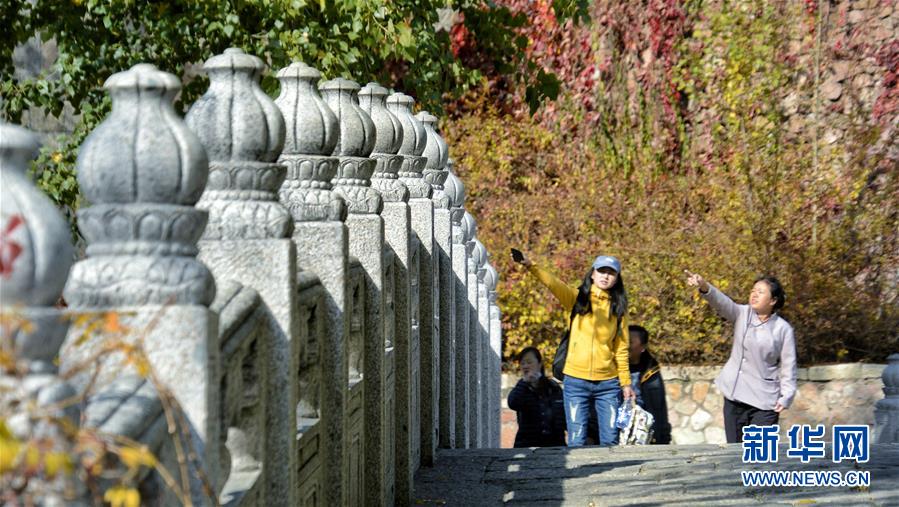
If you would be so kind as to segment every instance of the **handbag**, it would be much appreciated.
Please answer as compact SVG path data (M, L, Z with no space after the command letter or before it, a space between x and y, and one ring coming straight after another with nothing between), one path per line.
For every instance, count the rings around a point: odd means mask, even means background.
M575 314L574 306L571 311L568 330L561 340L556 350L552 364L552 376L560 381L564 380L564 376L563 372L567 356L568 344Z
M623 404L619 409L616 424L619 429L619 446L634 445L648 445L652 440L654 419L653 415L636 404L635 400L631 399L629 403Z
M574 306L571 311L568 330L561 340L556 350L552 364L552 371L553 377L560 381L564 381L564 375L563 371L567 357L568 344L575 315ZM621 331L621 317L616 318L617 323L616 332L612 339L616 338Z

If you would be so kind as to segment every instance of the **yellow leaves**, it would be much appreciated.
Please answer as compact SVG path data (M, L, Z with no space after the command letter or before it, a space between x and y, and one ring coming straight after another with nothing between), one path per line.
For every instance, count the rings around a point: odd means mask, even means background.
M48 452L44 459L44 467L45 475L52 480L60 471L69 476L74 470L74 466L71 458L68 454L61 452Z
M46 442L40 442L34 441L22 442L13 435L6 424L5 420L0 419L0 475L19 469L26 474L31 475L37 474L43 469L44 476L49 479L53 479L61 472L67 475L72 473L74 469L72 459L67 453L59 451L42 451L41 447L45 446Z
M143 466L154 468L158 466L158 461L152 452L146 446L135 443L117 448L113 447L112 450L118 454L120 460L129 469L127 477L133 477L136 470ZM104 500L109 503L112 507L136 507L140 505L140 497L139 492L134 488L121 484L108 490L104 496Z
M76 347L82 345L89 339L97 335L116 336L122 336L128 333L129 329L121 324L119 314L115 312L106 312L104 313L82 313L77 315L73 321L73 327L81 330L80 334L75 343Z
M34 443L30 443L25 447L24 462L25 470L30 473L33 473L37 471L41 463L41 455L40 451Z
M150 367L149 363L143 355L139 357L135 357L133 362L137 371L138 375L142 377L147 377L150 371Z
M51 160L55 163L59 164L62 160L62 155L59 151L55 152L51 155Z
M103 318L103 329L105 333L119 334L123 333L127 330L120 324L118 313L110 312L105 314Z
M0 439L0 474L6 473L14 469L15 467L16 460L20 451L21 445L20 443L16 441Z
M8 428L4 419L0 419L0 474L8 472L14 469L18 457L22 446L20 441L14 437Z
M15 357L10 353L4 350L0 350L0 369L8 371L14 370L16 365Z
M12 439L14 438L11 432L6 424L5 419L0 418L0 441L7 439Z
M109 503L111 507L139 507L140 503L140 495L136 488L119 485L108 489L104 495L104 501Z
M119 450L119 457L123 463L130 468L139 468L140 466L155 467L157 463L155 456L149 450L146 446L140 446L138 447L124 447Z
M677 311L677 316L684 319L688 319L692 317L695 311L692 307L688 306L680 306Z
M123 365L133 365L139 376L147 377L152 369L138 339L137 343L129 343L124 340L131 332L130 328L123 324L119 312L106 312L104 313L80 313L73 320L73 328L81 330L75 342L75 346L81 346L96 336L101 336L101 340L91 340L98 345L97 354L103 354L113 352L119 352L124 354Z
M142 377L146 377L149 375L151 367L149 362L142 348L137 345L122 343L114 344L115 349L119 350L125 354L124 363L133 365L138 375Z

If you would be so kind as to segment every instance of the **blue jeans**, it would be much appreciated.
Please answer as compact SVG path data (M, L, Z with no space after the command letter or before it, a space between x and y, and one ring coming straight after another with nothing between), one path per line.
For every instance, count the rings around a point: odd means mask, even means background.
M617 378L600 381L591 381L577 378L566 375L564 381L564 397L569 446L584 446L587 435L587 428L591 408L595 409L597 415L599 431L599 444L604 447L618 444L618 431L615 422L619 405L620 383Z

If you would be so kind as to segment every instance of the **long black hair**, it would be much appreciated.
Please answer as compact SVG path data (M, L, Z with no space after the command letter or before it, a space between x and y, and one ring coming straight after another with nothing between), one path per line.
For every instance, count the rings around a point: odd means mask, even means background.
M628 299L621 273L618 272L616 282L608 291L611 299L610 311L609 318L613 315L619 319L626 314L628 305ZM577 298L574 306L572 310L572 317L576 314L583 315L592 311L592 305L590 297L591 286L593 285L592 277L594 269L591 267L585 276L578 290Z

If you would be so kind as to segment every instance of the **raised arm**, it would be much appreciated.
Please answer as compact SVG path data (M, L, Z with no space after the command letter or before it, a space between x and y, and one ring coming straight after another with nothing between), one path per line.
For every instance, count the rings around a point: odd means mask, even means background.
M719 315L732 322L736 320L739 314L740 309L740 305L736 304L732 299L713 286L709 284L709 291L704 294L700 292L701 297L706 300Z
M526 268L545 285L546 285L563 306L567 310L571 310L575 304L578 292L577 289L569 286L547 271L541 269L536 266L520 251L513 248L512 253L513 261L522 265Z
M684 270L688 277L687 282L689 286L697 287L701 295L715 310L719 315L732 322L736 320L739 314L740 309L740 305L736 304L732 299L710 284L700 275Z
M566 284L549 272L531 264L528 268L529 272L539 279L540 282L547 286L554 296L558 299L565 309L570 311L573 307L576 301L578 290Z
M516 411L521 411L525 409L527 404L527 399L529 395L527 383L524 379L520 379L516 385L509 394L507 398L507 404L510 409Z

